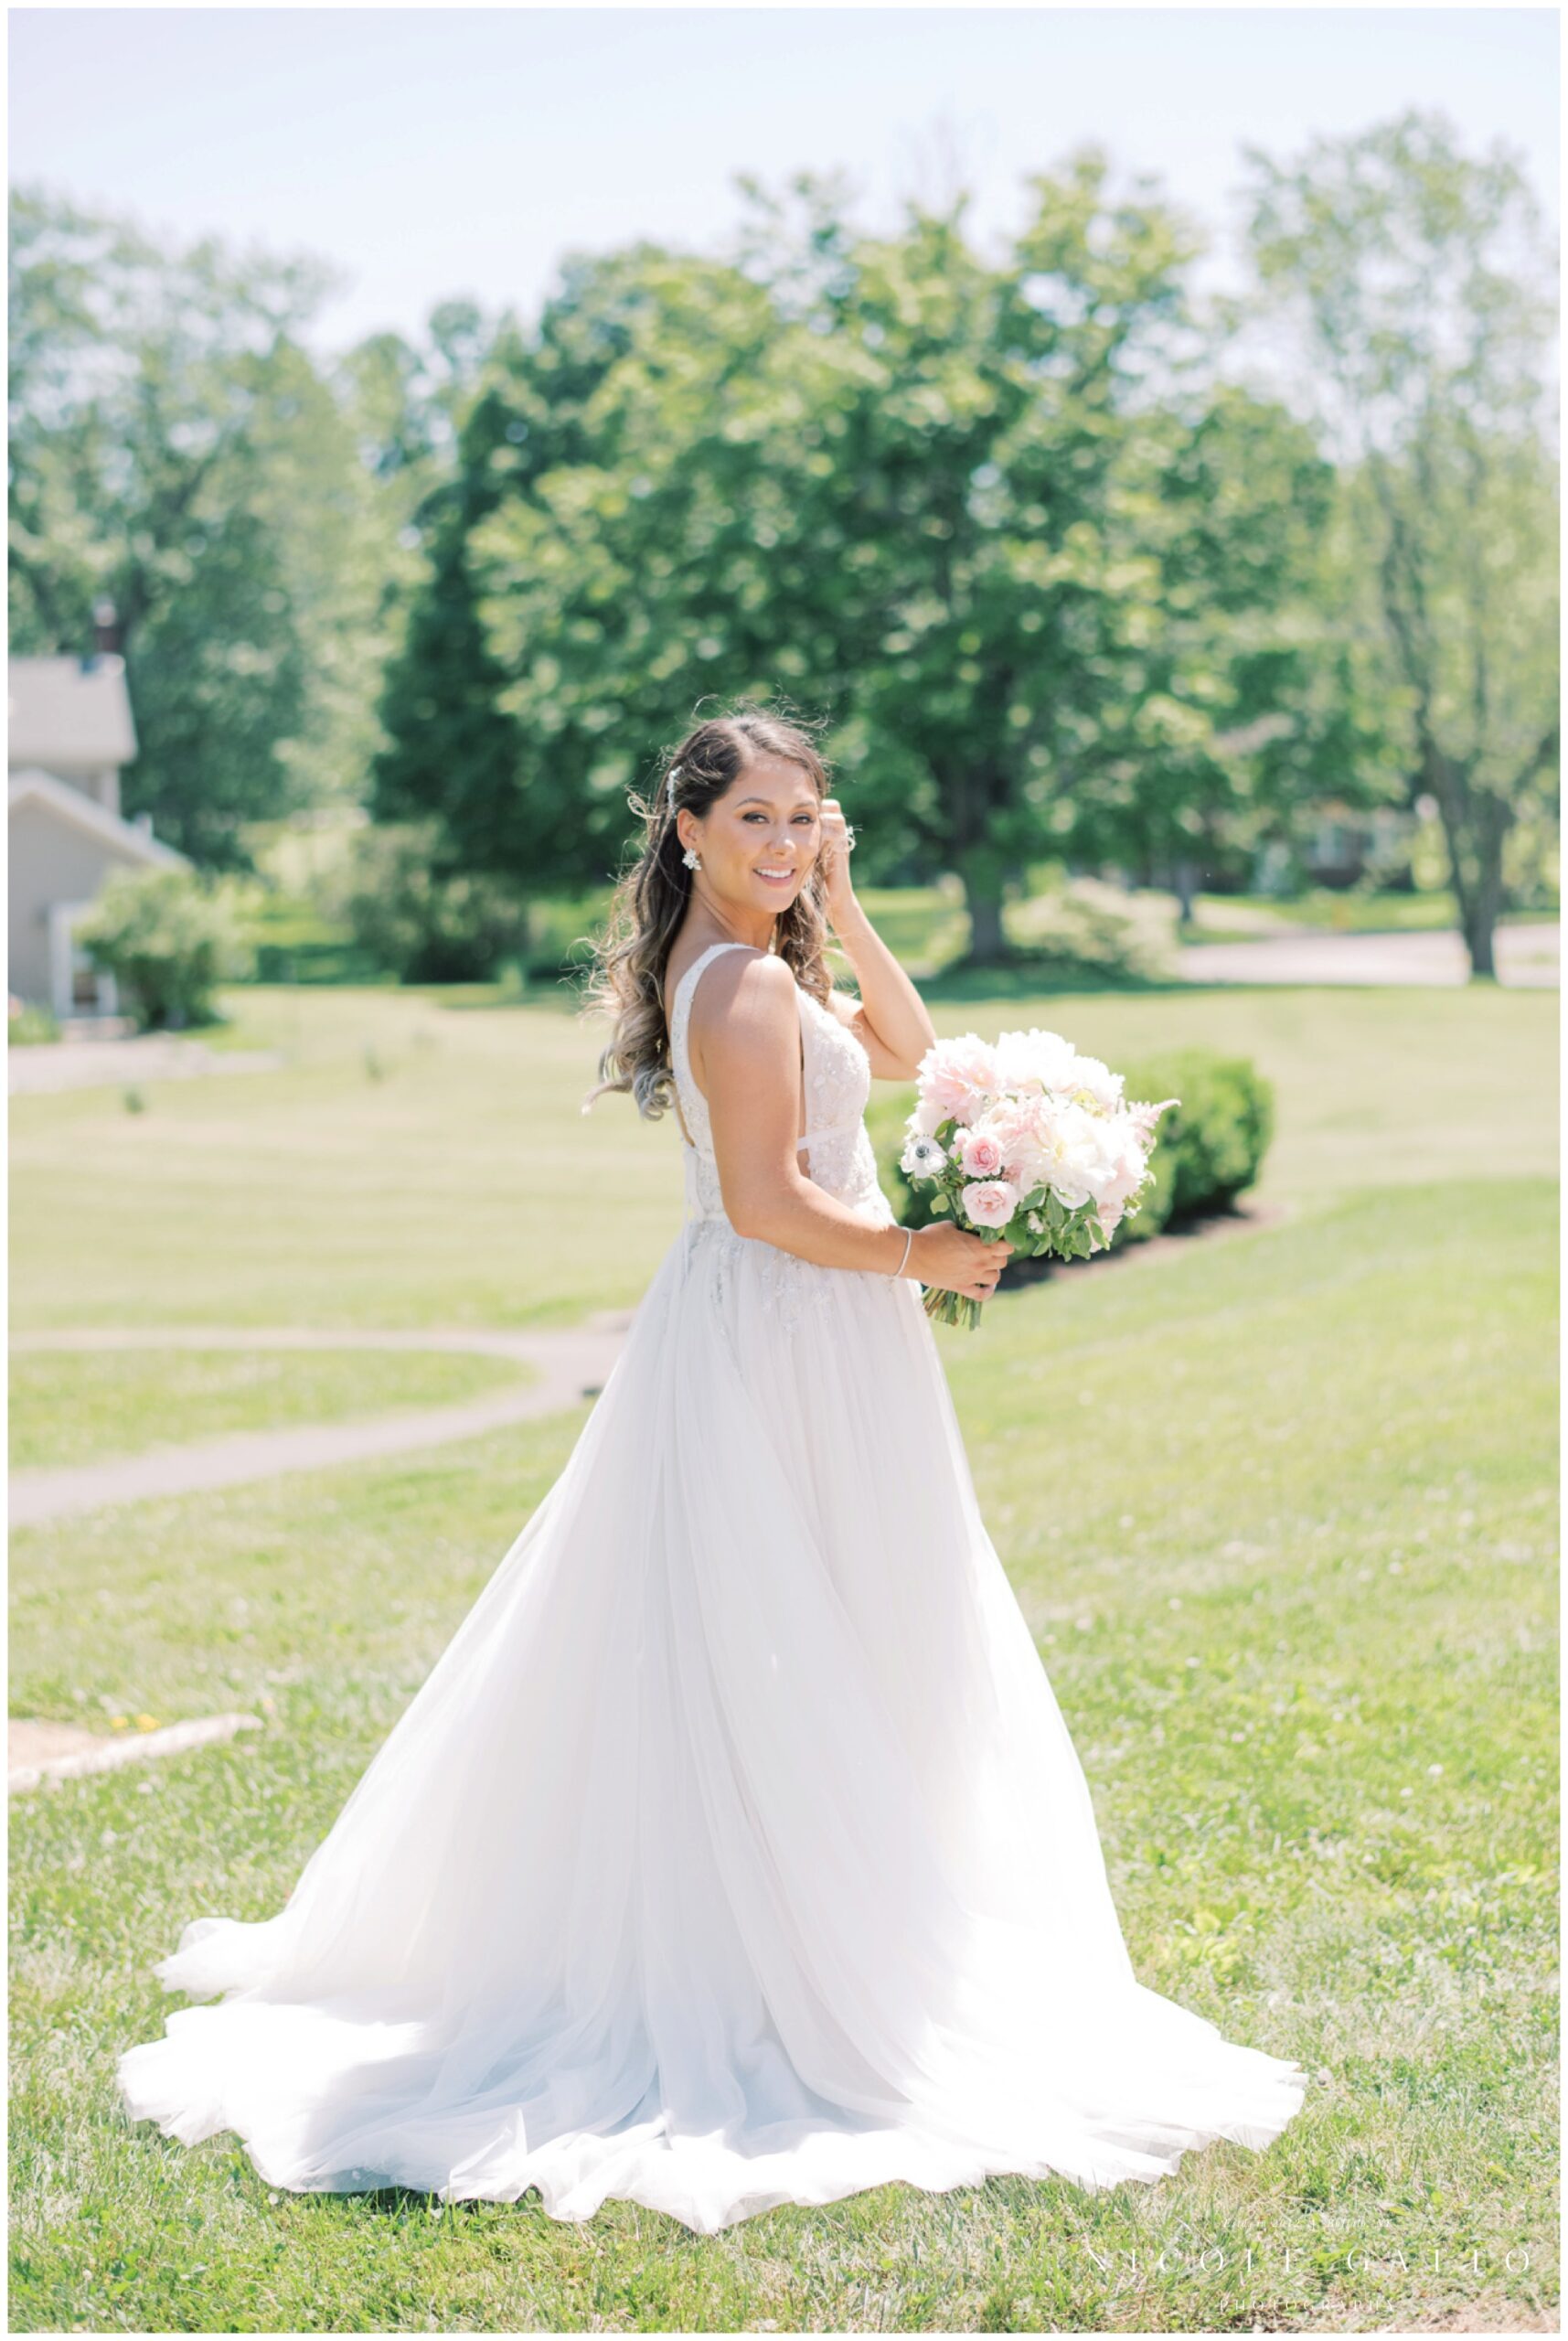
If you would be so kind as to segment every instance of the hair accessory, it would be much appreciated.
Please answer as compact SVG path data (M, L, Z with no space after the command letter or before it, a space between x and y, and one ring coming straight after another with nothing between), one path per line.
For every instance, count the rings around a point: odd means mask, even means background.
M675 784L681 773L682 768L678 764L671 768L667 780L667 793L672 805L674 800Z

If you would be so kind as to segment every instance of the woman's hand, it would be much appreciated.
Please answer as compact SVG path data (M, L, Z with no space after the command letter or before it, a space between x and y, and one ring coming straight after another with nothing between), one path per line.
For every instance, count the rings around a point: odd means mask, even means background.
M820 808L821 832L818 858L822 872L825 914L836 929L859 914L849 875L849 858L853 846L849 827L837 797L823 798Z
M987 1240L942 1218L914 1232L905 1273L929 1288L947 1289L979 1302L990 1299L1006 1261L1015 1248L1003 1237Z

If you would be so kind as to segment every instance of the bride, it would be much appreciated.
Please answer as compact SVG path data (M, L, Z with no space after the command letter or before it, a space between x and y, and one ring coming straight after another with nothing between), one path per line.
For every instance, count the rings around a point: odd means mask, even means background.
M269 2185L310 2192L405 2186L451 2199L539 2197L563 2221L625 2197L708 2233L780 2203L820 2204L893 2180L940 2191L1010 2172L1101 2187L1171 2173L1185 2150L1221 2139L1262 2149L1299 2109L1307 2075L1137 1983L1117 1922L1084 1773L979 1511L921 1285L986 1297L1008 1250L944 1224L906 1232L882 1196L862 1115L872 1074L907 1082L934 1033L921 1000L854 897L848 828L806 733L746 710L695 729L670 760L603 952L596 995L614 1018L600 1082L656 1117L673 1097L683 1136L687 1213L565 1470L529 1519L271 1919L195 1917L155 1972L196 2001L117 2066L125 2108L187 2143L233 2130ZM831 989L822 953L830 925L859 977L859 1002Z

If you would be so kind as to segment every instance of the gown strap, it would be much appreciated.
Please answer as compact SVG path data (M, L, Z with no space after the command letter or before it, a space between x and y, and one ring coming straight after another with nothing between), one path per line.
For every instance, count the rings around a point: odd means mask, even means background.
M689 1093L696 1089L690 1073L687 1035L691 1002L697 981L709 962L718 955L730 949L752 947L730 940L720 940L705 947L680 978L669 1001L667 1026L671 1062L682 1141L690 1152L711 1152L710 1147L703 1148L700 1136L694 1138L688 1125ZM696 1118L699 1125L705 1117L699 1114Z

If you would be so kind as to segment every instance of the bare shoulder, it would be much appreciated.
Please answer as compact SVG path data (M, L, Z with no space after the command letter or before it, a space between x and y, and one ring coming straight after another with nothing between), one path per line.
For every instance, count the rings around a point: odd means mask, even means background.
M786 962L772 952L748 947L722 953L712 964L699 987L691 1015L699 1048L704 1040L733 1037L741 1042L779 1028L787 1017L795 1017L795 978Z

